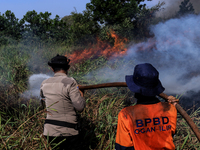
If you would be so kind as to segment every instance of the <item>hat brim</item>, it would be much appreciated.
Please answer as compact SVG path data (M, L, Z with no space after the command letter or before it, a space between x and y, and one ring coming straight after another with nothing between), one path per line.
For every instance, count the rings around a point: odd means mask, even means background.
M156 86L152 88L153 87L149 88L140 86L134 83L133 79L133 75L127 75L126 77L125 75L125 80L128 87L131 91L135 93L139 93L145 96L154 96L158 95L164 91L165 89L162 85L159 79L157 86L156 84Z
M67 63L54 63L48 62L48 65L51 66L55 65L59 65L64 66L69 64Z

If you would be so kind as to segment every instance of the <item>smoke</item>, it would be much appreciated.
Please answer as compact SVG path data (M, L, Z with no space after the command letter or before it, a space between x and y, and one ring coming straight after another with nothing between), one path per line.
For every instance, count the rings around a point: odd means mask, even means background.
M191 4L192 3L195 10L195 14L196 12L198 14L200 11L200 6L199 8L200 2L199 0L191 0Z
M125 82L125 75L133 75L134 65L142 63L150 63L157 68L160 74L160 79L163 85L166 89L165 92L170 94L174 94L183 95L191 91L196 92L200 92L200 58L199 60L200 52L200 28L197 26L200 22L200 15L189 15L189 16L176 19L170 19L164 23L160 23L151 27L151 31L156 37L147 40L146 42L136 43L129 47L127 54L124 58L126 66L122 65L122 67L115 69L108 67L100 69L96 74L96 78L100 81L105 82ZM112 60L108 63L110 64L114 63L114 60Z
M147 2L147 7L148 5L150 6L154 6L160 2L164 2L166 4L162 7L165 8L157 13L157 17L167 18L171 18L172 17L178 12L180 8L179 7L181 3L182 2L185 0L152 0L154 1ZM195 13L198 14L199 14L200 10L199 4L200 6L200 1L198 0L190 0L190 3L192 3L194 10L195 8Z
M192 15L178 19L171 19L164 23L160 23L157 25L151 27L151 31L155 34L155 44L156 48L149 54L147 54L149 59L142 59L139 61L148 61L153 64L160 70L160 77L162 81L168 92L173 93L182 94L190 90L198 92L200 88L200 84L195 84L200 78L200 70L199 72L200 62L199 58L200 50L199 52L200 44L199 40L200 38L200 30L197 25L200 21L200 15L197 16ZM129 53L134 52L130 49Z
M116 63L115 59L111 59L108 63L107 67L102 68L97 71L90 73L86 78L90 79L95 77L98 81L102 83L109 82L125 82L125 75L132 75L134 68L136 64L145 63L150 63L157 68L160 74L160 79L162 83L165 88L165 93L175 95L185 95L190 96L190 94L195 95L200 95L200 58L199 60L200 52L200 29L198 26L200 22L200 15L189 15L184 17L175 19L171 19L163 23L163 22L156 25L150 27L151 31L154 35L154 37L147 40L147 41L139 43L134 43L128 48L127 55L123 57L123 59L119 66L113 67ZM26 95L39 96L39 91L41 82L45 79L51 77L44 74L36 74L30 77L29 82L30 87Z
M33 75L29 77L29 86L28 90L24 92L21 96L24 97L28 98L32 97L36 97L39 98L40 96L40 86L43 81L48 78L52 76L50 76L45 74L33 74Z

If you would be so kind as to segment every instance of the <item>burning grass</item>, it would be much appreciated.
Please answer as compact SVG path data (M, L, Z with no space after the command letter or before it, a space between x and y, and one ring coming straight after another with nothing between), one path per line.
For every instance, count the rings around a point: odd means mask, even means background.
M42 135L43 131L43 125L45 116L45 112L41 107L39 99L35 98L28 99L19 97L19 93L24 91L27 88L26 83L26 76L28 76L30 72L25 72L27 71L15 66L16 59L20 57L11 57L18 54L16 53L6 53L9 57L4 57L6 65L10 65L7 70L11 76L8 76L6 72L3 72L0 82L0 145L0 149L44 149L49 150L51 149L50 145ZM117 123L117 115L121 109L127 106L134 105L133 96L131 92L126 88L106 88L104 89L92 90L84 92L87 104L85 110L79 114L82 125L80 134L81 133L83 145L83 149L114 149L115 138ZM111 64L107 62L107 58L103 56L93 59L89 59L79 64L72 65L69 74L75 78L80 85L91 84L96 84L104 81L103 80L99 80L98 75L96 70L106 67L117 69L118 67L123 68L126 66L122 58L117 59ZM179 115L177 123L177 133L174 140L177 150L184 149L199 149L200 145L193 133L183 118ZM55 46L55 50L52 54L53 49L46 53L47 48L44 48L41 53L39 48L35 48L34 53L44 54L43 58L50 58L53 54L57 54L57 49ZM198 127L200 126L199 121L200 110L199 109L192 111L188 110L192 119L197 123ZM29 58L28 55L21 55L20 59L19 64L27 64ZM16 74L11 74L15 67L17 68L16 70L23 74L19 76L18 80L13 80ZM4 81L9 81L8 84L4 85ZM134 62L128 62L133 65L134 65ZM88 79L88 75L93 77ZM63 51L64 47L59 49ZM44 67L43 63L39 64ZM0 53L3 53L2 48ZM112 77L113 75L107 74L108 75ZM11 61L14 63L7 63ZM7 51L7 48L3 49ZM42 62L39 59L38 62Z
M127 49L125 45L127 41L127 39L125 38L120 38L115 32L111 30L110 32L110 36L109 34L107 35L114 39L114 43L112 47L110 43L106 43L105 41L100 41L102 40L97 39L97 44L91 45L90 48L85 49L83 50L75 51L71 54L66 54L66 56L70 58L72 64L77 63L88 60L88 59L95 58L102 56L106 58L109 58L115 56L122 56L125 54L126 54Z

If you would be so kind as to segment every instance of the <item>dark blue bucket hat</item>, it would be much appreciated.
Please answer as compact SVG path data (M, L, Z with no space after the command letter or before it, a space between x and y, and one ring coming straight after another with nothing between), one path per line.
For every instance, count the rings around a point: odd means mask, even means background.
M125 77L126 83L128 87L131 91L135 93L139 93L145 96L154 96L158 95L164 91L165 89L162 85L159 79L159 73L152 65L148 63L143 63L145 64L139 64L135 66L133 75L128 75Z

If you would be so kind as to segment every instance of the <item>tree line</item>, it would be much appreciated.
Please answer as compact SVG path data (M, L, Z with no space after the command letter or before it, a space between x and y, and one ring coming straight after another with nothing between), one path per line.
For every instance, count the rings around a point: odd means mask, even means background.
M71 15L63 17L62 20L57 14L54 19L50 19L51 13L47 12L43 13L42 12L38 13L34 10L32 11L28 11L21 20L15 17L15 14L8 9L4 14L0 15L0 45L5 44L10 42L10 39L17 42L22 41L29 41L35 39L42 41L49 42L60 42L70 44L82 44L94 42L97 36L103 40L110 40L108 34L111 29L115 31L119 36L123 36L130 40L135 39L140 39L145 38L151 36L148 28L150 24L154 24L160 21L154 14L165 4L163 3L159 3L155 6L151 8L147 8L145 3L141 3L145 0L107 0L103 1L99 0L91 0L91 2L86 4L86 9L82 13L72 12ZM177 16L181 16L187 13L194 13L193 7L189 0L185 0L180 4L180 10L177 12Z

